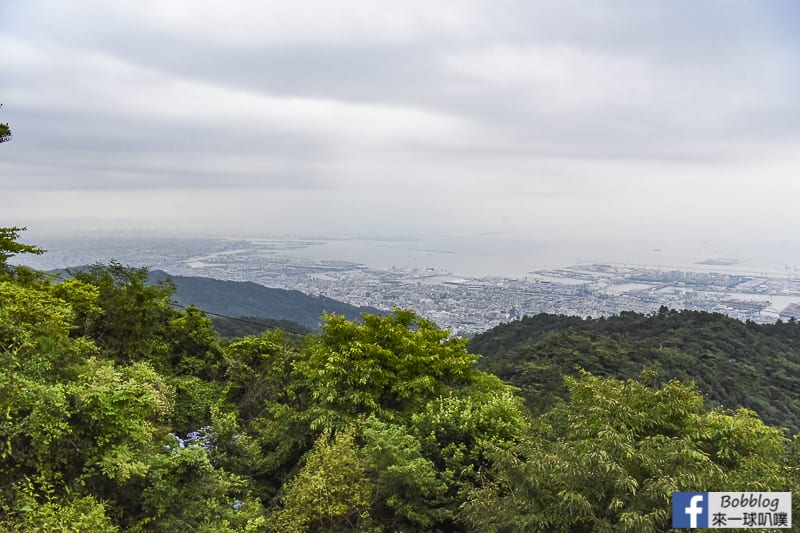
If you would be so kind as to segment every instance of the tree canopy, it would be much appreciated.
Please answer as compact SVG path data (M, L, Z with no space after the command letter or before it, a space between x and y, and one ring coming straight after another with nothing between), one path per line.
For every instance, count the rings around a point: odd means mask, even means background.
M7 123L0 123L0 143L1 143L11 140L11 131ZM0 108L3 106L0 104Z
M18 254L27 253L39 255L45 251L35 246L23 244L18 241L21 232L25 231L26 227L0 227L0 273L8 269L7 260Z
M354 321L335 314L324 316L322 332L301 336L276 330L235 339L219 339L206 316L196 308L174 309L171 283L149 284L146 270L101 263L64 280L3 263L0 289L0 531L146 532L179 531L223 532L290 531L662 531L669 526L669 494L675 490L799 490L800 441L761 421L752 411L709 406L695 385L646 373L635 379L596 376L585 371L564 377L551 368L523 387L541 384L547 391L565 390L535 412L526 409L520 391L478 367L480 357L467 350L466 343L409 310L396 309L386 316L365 315ZM17 241L21 228L4 228L0 251L7 254L40 251ZM593 348L597 361L621 362L626 345L607 342ZM565 337L553 341L559 350L582 339ZM779 328L769 334L779 336L795 334ZM529 399L534 388L521 389Z
M584 372L579 378L565 378L570 400L562 401L540 419L526 441L514 449L502 450L494 457L494 479L475 491L466 507L467 521L481 531L610 531L657 532L669 529L671 510L670 496L673 491L787 491L797 487L796 471L783 465L788 442L781 430L767 426L749 411L703 410L703 399L694 386L672 381L656 387L638 381L596 377ZM644 374L646 382L654 376Z
M595 319L541 314L496 327L471 339L469 350L484 355L477 366L520 388L528 407L538 413L545 411L567 393L560 376L578 374L577 367L597 375L635 379L645 367L657 370L659 383L677 379L683 382L694 382L706 399L707 406L743 407L753 411L770 424L789 428L793 432L800 430L800 324L794 321L765 324L738 321L718 313L672 310L662 307L660 311L647 315L628 311L612 317Z

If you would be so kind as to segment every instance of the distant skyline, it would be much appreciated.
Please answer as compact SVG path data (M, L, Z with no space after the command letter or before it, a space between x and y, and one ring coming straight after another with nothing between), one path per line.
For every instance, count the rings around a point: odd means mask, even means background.
M27 225L33 234L146 229L186 234L404 235L493 233L511 238L654 242L713 241L795 247L800 196L800 35L800 4L793 1L476 1L198 1L2 0L0 8L0 122L8 122L15 138L0 146L0 226Z

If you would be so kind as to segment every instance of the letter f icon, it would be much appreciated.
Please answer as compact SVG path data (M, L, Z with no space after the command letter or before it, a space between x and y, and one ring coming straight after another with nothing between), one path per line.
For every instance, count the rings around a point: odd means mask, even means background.
M690 516L690 528L697 528L697 516L703 513L703 509L697 505L703 502L703 495L693 495L690 500L690 505L684 509L685 513Z

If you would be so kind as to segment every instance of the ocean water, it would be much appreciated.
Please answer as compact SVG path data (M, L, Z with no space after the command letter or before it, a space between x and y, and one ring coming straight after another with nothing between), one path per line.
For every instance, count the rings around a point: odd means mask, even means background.
M157 267L191 258L201 263L211 263L223 256L235 262L237 256L251 255L295 259L299 261L343 261L357 263L376 269L415 268L421 270L446 271L456 276L474 277L495 276L521 278L532 272L587 263L610 263L670 270L715 271L760 275L800 277L800 239L777 241L762 240L747 242L733 238L715 241L676 239L635 240L610 236L601 240L540 238L490 234L369 237L283 236L262 235L164 238L157 235L115 235L94 234L68 237L22 239L42 246L49 251L45 256L19 256L15 261L37 268L54 268L114 259L131 264Z
M526 239L514 239L472 235L468 236L449 236L400 239L317 239L310 245L279 252L288 256L310 260L331 260L352 261L376 268L387 270L393 267L412 267L420 269L446 270L454 274L473 277L491 276L522 277L531 272L586 263L613 263L664 269L728 272L775 275L800 274L800 248L786 243L779 243L771 246L760 243L678 242L674 243L617 241L561 241Z

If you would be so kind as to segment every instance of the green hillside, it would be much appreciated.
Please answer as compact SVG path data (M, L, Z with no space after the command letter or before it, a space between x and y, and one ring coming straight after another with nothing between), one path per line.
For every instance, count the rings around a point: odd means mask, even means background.
M334 313L342 315L351 320L356 319L363 313L380 314L377 309L369 307L358 307L333 299L321 296L310 296L299 291L271 288L251 282L230 281L199 277L179 276L170 276L163 271L153 270L150 278L157 281L169 277L176 288L173 298L176 303L185 306L193 305L209 312L234 317L246 316L291 321L311 329L319 330L322 314L327 313Z
M148 282L155 285L166 283L173 285L172 301L181 307L195 306L210 314L215 321L226 333L235 334L237 330L229 318L248 317L250 322L266 321L266 327L260 328L255 324L249 329L244 326L239 333L245 334L272 329L275 325L272 321L286 321L291 322L276 326L286 330L303 331L303 328L319 331L322 316L326 313L336 313L354 321L364 313L386 314L374 308L354 306L331 298L307 295L299 291L266 287L252 282L242 282L190 276L173 276L161 270L148 270ZM77 273L90 271L92 267L82 266L52 271L61 277Z
M242 316L238 317L230 317L210 316L213 329L221 336L227 338L235 338L253 335L259 335L265 332L278 329L283 331L289 334L301 336L313 333L312 329L288 320L272 319L257 317Z
M565 393L560 377L566 374L577 375L578 367L597 375L623 379L636 378L645 367L658 371L658 382L676 379L686 382L695 382L709 404L721 404L728 408L745 407L753 410L768 423L789 428L795 433L800 427L800 324L792 322L767 325L738 321L720 314L695 311L675 311L663 308L651 316L628 312L608 318L590 319L542 314L499 326L470 340L469 349L484 356L479 363L479 367L520 388L530 408L535 412L543 412Z

